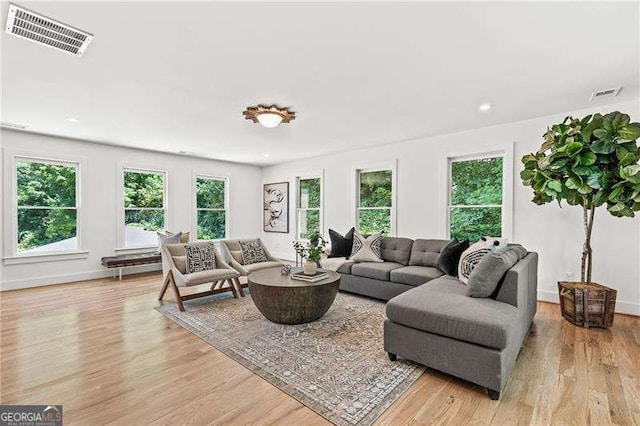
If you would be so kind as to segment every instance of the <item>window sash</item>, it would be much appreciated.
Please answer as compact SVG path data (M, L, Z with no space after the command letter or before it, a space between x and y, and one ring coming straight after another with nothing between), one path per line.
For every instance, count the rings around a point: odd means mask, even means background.
M316 208L317 207L311 208L306 208L298 207L297 210L297 239L303 240L302 236L302 232L303 230L300 225L301 225L301 213L305 212L316 211L318 212L319 219L318 230L320 232L322 232L321 213L321 209L320 207ZM306 228L305 232L309 230L307 229Z
M385 208L392 209L393 207L394 196L393 179L393 169L385 168L379 168L381 169L376 169L358 170L357 195L357 209L376 209ZM389 206L371 207L361 206L362 198L362 175L364 174L380 172L384 172L386 171L390 172L391 176L391 182L390 180L391 188L391 198Z
M224 236L218 239L223 239L228 238L229 231L228 198L228 178L224 177L206 176L208 175L194 173L193 178L193 188L192 186L193 194L193 206L192 227L195 226L192 230L197 240L199 237L199 233L200 221L199 212L224 212ZM203 181L215 181L223 183L223 207L214 208L208 207L198 207L198 182Z
M167 208L166 200L167 184L167 173L163 171L159 171L139 169L127 168L123 168L122 175L122 200L125 210L135 210L139 209L150 210L154 209L157 210L166 210ZM160 175L163 177L162 198L162 207L126 207L125 184L125 177L127 172L141 174Z

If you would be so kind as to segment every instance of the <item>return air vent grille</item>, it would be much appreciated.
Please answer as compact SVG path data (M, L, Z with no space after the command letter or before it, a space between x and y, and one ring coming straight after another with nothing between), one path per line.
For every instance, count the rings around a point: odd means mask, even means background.
M593 92L591 96L590 101L595 101L593 100L600 99L614 97L618 96L619 93L622 88L623 87L615 87L617 88L613 88L597 91L598 92Z
M6 33L25 39L77 56L81 56L93 37L92 35L59 22L53 20L13 4L10 4L6 27Z

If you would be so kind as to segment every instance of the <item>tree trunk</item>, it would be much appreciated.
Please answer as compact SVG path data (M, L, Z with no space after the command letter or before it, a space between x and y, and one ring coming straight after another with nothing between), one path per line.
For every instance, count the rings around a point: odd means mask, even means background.
M592 255L593 253L591 245L591 238L595 213L595 207L593 204L593 196L589 199L585 198L583 202L583 214L585 234L585 241L583 245L583 248L581 264L581 282L585 282L591 285L592 277Z

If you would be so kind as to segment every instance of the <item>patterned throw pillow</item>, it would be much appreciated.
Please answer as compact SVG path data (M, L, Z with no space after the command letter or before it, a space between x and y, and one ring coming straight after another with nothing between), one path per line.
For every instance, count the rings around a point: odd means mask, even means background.
M269 261L264 250L260 239L257 239L253 241L238 241L242 252L243 264L246 265L257 263L265 262Z
M381 255L382 234L373 234L366 238L356 230L354 233L353 245L351 255L351 260L355 262L383 262Z
M214 243L210 243L190 244L185 246L186 256L186 266L185 270L187 274L209 270L215 269L216 264L215 257L215 250Z
M506 239L489 237L482 237L479 241L473 244L461 254L458 266L458 279L465 284L467 284L469 276L475 267L485 255L506 244Z

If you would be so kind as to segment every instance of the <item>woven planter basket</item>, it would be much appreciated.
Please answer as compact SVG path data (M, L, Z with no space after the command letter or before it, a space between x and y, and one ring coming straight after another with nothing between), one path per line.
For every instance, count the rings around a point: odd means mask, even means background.
M604 328L610 328L613 324L615 306L617 291L602 285L595 283L590 284L579 282L558 282L558 287L562 316L569 321L577 326L589 328L593 327Z

